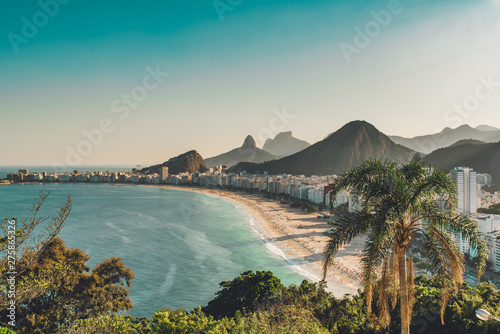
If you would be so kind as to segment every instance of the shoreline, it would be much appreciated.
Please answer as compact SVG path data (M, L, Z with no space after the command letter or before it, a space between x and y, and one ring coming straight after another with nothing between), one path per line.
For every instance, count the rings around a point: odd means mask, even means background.
M284 204L253 194L241 192L234 192L222 189L215 189L185 186L150 184L130 184L140 186L194 192L214 196L231 203L239 209L245 210L251 217L246 223L261 239L270 253L286 262L290 269L299 275L315 283L319 282L323 276L322 262L324 249L328 238L323 232L330 227L325 219L317 218L317 214L304 212L300 209ZM334 261L329 270L326 279L326 291L330 292L337 298L343 298L345 294L358 294L358 289L362 289L362 283L360 278L361 264L360 258L365 239L361 237L357 237L338 251Z
M329 227L326 220L317 218L317 214L306 213L296 208L292 208L287 205L268 200L257 195L229 191L221 189L214 189L168 185L155 185L141 184L140 186L195 192L218 197L241 207L248 212L253 219L253 224L249 221L249 227L257 233L265 244L268 251L281 258L288 264L291 270L313 282L319 282L323 276L322 261L322 253L327 241L327 236L322 232ZM359 278L361 265L360 256L364 241L364 238L357 238L350 244L340 249L335 260L328 273L326 290L331 293L337 298L343 298L345 294L357 294L362 285Z

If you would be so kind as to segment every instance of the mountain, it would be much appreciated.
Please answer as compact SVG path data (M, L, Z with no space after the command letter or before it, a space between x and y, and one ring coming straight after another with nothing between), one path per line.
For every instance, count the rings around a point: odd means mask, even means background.
M492 126L486 125L480 125L474 128L481 131L496 131L500 130L500 129Z
M364 121L354 121L347 124L323 140L314 144L299 152L281 159L259 164L242 163L230 169L235 172L245 170L250 173L254 173L267 171L271 174L288 173L298 175L325 175L338 174L353 166L359 165L364 160L370 158L386 158L401 162L411 159L416 152L400 145L396 144L372 125Z
M478 140L489 143L500 141L500 130L488 131L484 131L470 127L469 125L463 125L454 129L448 128L443 129L441 132L429 135L419 136L412 138L408 138L397 136L390 136L388 137L396 143L407 147L413 150L427 154L437 149L447 147L463 139L469 139ZM486 126L480 126L481 130Z
M140 172L148 174L155 173L159 173L160 167L168 167L169 171L169 174L177 174L185 172L193 173L198 171L203 172L207 170L204 160L198 152L194 150L192 150L185 153L170 159L164 163L147 167L140 170Z
M449 146L457 146L465 144L475 144L473 145L485 144L485 142L479 140L469 139L463 139Z
M305 141L296 138L292 136L292 131L288 132L281 132L276 135L274 139L268 138L263 146L263 150L264 150L276 156L280 156L281 157L291 155L300 151L310 146L310 144Z
M248 135L246 138L242 146L225 153L209 158L205 160L206 165L210 167L223 164L230 165L234 165L240 162L249 162L260 163L266 161L272 160L276 158L275 156L263 150L256 147L256 143L252 136Z
M493 183L492 189L496 190L500 190L500 142L495 143L486 143L482 144L466 143L436 150L423 158L422 160L432 166L437 166L442 168L447 171L451 170L455 167L470 167L479 173L487 173L492 175Z

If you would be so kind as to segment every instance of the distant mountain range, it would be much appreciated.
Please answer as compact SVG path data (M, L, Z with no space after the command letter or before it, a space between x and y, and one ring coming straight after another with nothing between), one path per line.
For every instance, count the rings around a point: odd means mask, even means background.
M140 172L147 174L158 173L162 167L169 167L169 174L177 174L185 172L193 173L198 171L203 172L207 170L204 160L198 152L194 150L192 150L185 153L170 159L164 163L151 166L141 169Z
M450 146L461 140L468 139L477 140L488 143L491 143L500 141L500 129L495 128L487 125L481 125L476 128L473 128L468 125L463 125L453 129L447 127L438 133L411 138L407 138L398 136L389 136L390 139L396 143L407 147L413 150L427 154L438 149Z
M360 164L363 160L371 158L387 158L401 163L412 158L416 152L400 145L396 144L372 125L364 121L354 121L345 125L340 129L326 138L297 153L280 159L258 164L254 163L241 163L235 166L230 170L235 172L245 170L250 173L267 171L271 174L286 173L298 175L321 175L338 174L353 166Z
M492 174L494 184L490 190L500 190L500 142L493 143L489 141L500 140L500 129L485 125L474 128L464 125L454 129L446 128L437 134L412 138L392 137L387 136L365 121L352 121L320 141L312 145L293 137L291 132L280 133L273 139L269 139L264 146L276 153L284 155L295 150L299 150L301 146L306 148L281 158L257 147L255 141L251 136L247 136L242 146L217 156L204 160L195 150L184 153L161 164L143 168L140 172L157 174L162 166L168 167L170 174L203 171L212 166L224 164L233 165L229 172L239 172L245 170L249 173L262 173L266 171L272 174L288 173L296 175L328 175L341 173L349 168L360 164L363 160L377 158L394 160L399 163L409 160L423 151L422 147L430 149L434 145L446 145L422 157L423 161L433 166L437 166L447 171L455 167L464 166L473 168L476 172ZM393 138L416 149L409 148L390 139Z
M496 131L500 130L500 129L489 125L480 125L474 128L481 131Z
M500 142L494 143L475 143L465 142L465 143L453 145L449 147L439 149L424 157L422 160L432 166L437 166L447 171L451 170L452 168L461 166L474 168L475 172L492 174L493 181L492 190L500 190Z
M263 146L263 150L264 150L278 157L282 157L294 154L305 149L311 145L308 142L298 139L292 136L292 131L288 132L281 132L276 135L274 139L268 138Z
M243 145L240 147L219 155L209 158L205 159L205 162L208 167L212 167L218 165L226 164L227 165L234 165L240 162L249 162L260 163L266 161L272 160L276 158L274 155L256 147L256 143L252 136L248 135L244 141Z

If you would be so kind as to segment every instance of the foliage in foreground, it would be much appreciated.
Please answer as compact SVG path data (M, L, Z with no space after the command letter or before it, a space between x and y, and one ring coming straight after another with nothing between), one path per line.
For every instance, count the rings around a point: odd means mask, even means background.
M234 316L237 311L242 311L251 312L256 310L258 306L267 303L272 302L285 288L281 281L269 271L258 271L255 273L252 271L247 271L242 274L231 281L224 281L219 284L222 288L203 310L206 313L218 318Z
M191 333L219 334L254 333L275 333L279 334L298 333L324 334L329 332L309 310L293 306L279 304L265 310L258 310L244 316L239 312L232 318L222 318L217 320L206 314L199 307L188 313L182 309L176 310L165 309L155 312L149 324L143 323L138 324L131 318L108 316L95 319L80 320L62 329L59 333L70 334L101 334L130 333L176 334Z
M66 325L59 329L59 333L72 334L96 334L141 333L151 333L147 324L148 323L134 323L132 318L123 316L108 315L92 318L84 319L80 319Z
M9 219L5 217L0 220L0 227L4 232L0 239L0 313L2 314L9 305L10 300L7 295L7 289L10 285L8 281L12 278L9 272L16 271L15 305L18 305L45 294L47 286L53 282L54 273L60 271L60 267L56 264L36 277L30 274L31 266L46 250L61 230L71 210L72 204L70 196L66 201L52 217L41 215L40 211L42 206L50 193L40 192L38 200L34 202L30 210L31 214L30 218L20 220L16 217ZM2 320L7 319L2 316Z
M93 318L132 308L132 302L128 296L134 273L122 263L120 258L113 257L97 264L91 272L86 264L90 257L79 249L68 249L62 240L57 237L63 226L71 210L71 197L66 201L52 217L42 217L40 209L49 195L41 192L38 200L33 204L30 217L22 220L5 218L0 221L0 227L5 231L0 240L0 317L19 333L54 333L66 322L81 319ZM15 271L15 289L12 289L12 275L9 271ZM15 310L10 309L10 302L14 302ZM2 328L0 332L8 334L8 329Z
M43 293L28 300L24 300L17 305L16 312L16 329L21 333L53 333L66 321L96 317L123 310L128 310L132 308L132 302L128 296L129 290L126 286L130 287L135 274L122 263L120 258L113 257L97 264L91 272L86 264L90 257L78 249L68 249L62 240L56 237L47 246L38 258L30 264L29 269L25 274L17 276L22 283L29 279L43 282ZM2 310L1 315L5 319L6 310ZM7 299L2 293L1 297Z
M237 300L245 296L254 296L246 302L253 306L251 311L241 303L233 303L225 310L226 314L219 313L217 318L204 312L199 307L190 312L180 309L176 310L164 309L158 311L150 318L137 318L112 314L92 316L67 322L56 331L47 331L43 333L76 334L108 334L135 333L140 334L195 333L217 334L256 333L342 333L391 334L400 332L399 319L400 315L396 307L389 327L384 329L380 325L379 320L367 312L364 292L357 295L347 295L341 299L336 298L317 285L304 280L301 285L280 288L277 293L275 283L280 281L269 272L255 272L247 271L230 282L232 286L246 286L230 293ZM442 281L436 277L430 279L420 275L415 281L415 305L413 309L413 318L410 329L412 333L427 333L436 332L461 334L470 333L499 333L500 324L494 321L484 322L476 318L475 310L482 307L496 316L500 315L500 293L491 283L483 283L474 288L465 283L460 286L457 294L452 296L445 310L445 325L441 324L440 314L441 308ZM214 299L227 297L228 289L223 288ZM269 297L263 298L256 294L251 294L247 289L254 291L258 290ZM35 332L25 328L17 333L31 333Z
M391 334L400 332L398 309L392 315L393 319L388 328L382 329L377 318L368 315L364 294L348 295L341 299L337 299L315 284L303 281L301 285L285 288L262 303L256 304L253 311L246 311L235 304L226 310L231 316L220 314L218 319L197 308L192 311L163 309L156 312L150 320L111 316L95 319L80 320L69 330L61 332L70 334L91 333L150 333L154 334L175 333L228 333L344 333ZM496 290L492 284L483 283L472 289L467 283L460 286L458 293L451 298L445 311L445 325L441 325L441 312L440 299L443 290L439 278L429 279L420 275L416 280L416 296L412 322L410 329L412 333L428 333L435 332L463 334L468 333L498 333L500 329L499 322L485 322L478 320L475 315L475 309L483 308L495 315L500 315L500 291ZM239 282L262 275L245 273L231 282ZM236 299L248 293L242 289L240 293L232 294ZM261 281L255 283L262 289L266 284ZM263 289L272 288L271 284ZM218 296L226 292L219 291ZM248 285L249 289L257 287Z

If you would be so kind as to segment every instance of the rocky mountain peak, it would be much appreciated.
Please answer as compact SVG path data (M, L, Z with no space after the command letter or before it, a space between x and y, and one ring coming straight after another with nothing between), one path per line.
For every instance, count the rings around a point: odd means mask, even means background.
M256 149L256 143L254 139L251 135L248 135L245 139L245 140L241 148L245 149L250 148Z

